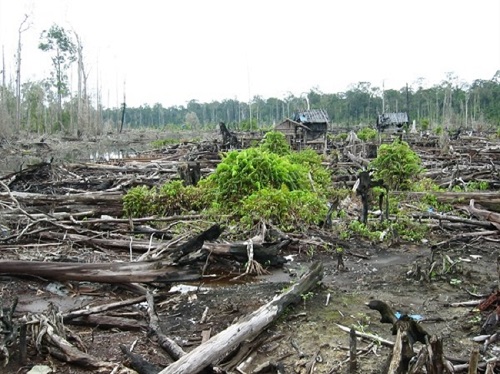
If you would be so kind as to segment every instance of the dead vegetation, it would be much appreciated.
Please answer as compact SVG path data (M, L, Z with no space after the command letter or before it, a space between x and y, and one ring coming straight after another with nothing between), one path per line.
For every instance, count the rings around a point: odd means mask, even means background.
M377 289L377 282L390 274L375 275L367 269L382 252L392 251L411 262L391 273L390 282L403 282L407 293L415 286L413 298L421 291L430 306L444 308L444 288L434 300L433 289L440 280L466 282L484 290L500 273L490 273L496 262L500 206L497 192L500 160L496 142L480 138L463 138L444 150L414 141L426 168L426 176L449 190L433 194L438 202L453 205L452 211L421 210L413 203L429 192L409 192L403 202L414 220L431 228L432 245L417 244L423 248L417 257L403 242L365 244L362 240L340 240L333 229L318 229L305 235L292 233L286 234L262 226L245 241L228 240L223 228L197 214L163 217L123 218L122 197L127 188L139 185L157 185L173 178L185 178L196 168L202 176L211 173L219 162L218 149L214 142L178 145L120 160L80 163L42 162L0 178L2 303L0 352L7 370L26 372L34 365L47 365L60 372L78 372L79 368L93 371L155 373L236 372L254 373L275 372L327 373L344 372L385 372L437 373L477 369L492 373L496 370L495 344L498 300L481 306L481 321L486 337L479 355L452 357L446 354L447 346L456 342L442 339L448 319L434 329L429 344L419 349L410 369L401 369L405 354L405 331L398 331L395 342L357 330L354 335L371 343L360 348L361 341L351 337L351 355L345 353L350 337L339 331L335 337L340 343L316 341L313 334L307 344L296 341L306 337L290 328L298 320L307 325L308 318L327 325L323 331L333 328L332 320L342 326L342 314L356 315L356 300L342 304L342 291L331 285L343 280L347 283L346 292L362 292L365 300L373 293L397 300L398 290ZM365 164L367 147L360 143L355 148L348 144L338 144L339 157L331 163L335 185L351 187L356 182L357 170ZM277 274L287 271L286 279L261 292L264 286L251 284L256 275ZM374 341L392 349L392 360L387 364L373 357ZM211 303L201 301L206 284L212 289L227 288L221 300L212 298ZM287 263L285 254L308 260L318 256L323 262L308 261L304 266ZM359 206L353 196L346 208L350 219L357 219ZM174 292L171 287L180 283L194 284L194 290L185 294ZM314 310L330 306L340 312L335 319L324 310L315 318ZM490 267L465 269L483 255ZM486 186L485 190L468 191L471 181ZM190 224L190 233L176 230L179 222ZM418 304L402 298L401 307L412 308ZM344 248L335 256L319 250ZM333 296L331 303L318 300L326 293ZM488 244L489 254L473 251ZM28 303L41 296L39 306ZM364 292L355 287L357 283L367 286ZM478 302L490 294L476 294ZM462 186L464 191L458 193L454 186ZM300 315L301 304L307 315ZM317 288L321 279L324 288ZM354 322L356 317L343 321Z

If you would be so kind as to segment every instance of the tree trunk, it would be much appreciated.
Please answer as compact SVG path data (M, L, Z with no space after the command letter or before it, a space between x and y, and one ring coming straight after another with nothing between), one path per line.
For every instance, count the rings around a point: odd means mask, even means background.
M287 306L299 300L301 295L308 292L316 286L318 281L321 280L323 268L321 262L316 262L311 267L307 273L291 289L277 297L254 312L238 321L225 330L216 335L161 371L159 374L181 374L186 373L195 374L200 372L206 367L230 352L242 342L254 338L283 312Z

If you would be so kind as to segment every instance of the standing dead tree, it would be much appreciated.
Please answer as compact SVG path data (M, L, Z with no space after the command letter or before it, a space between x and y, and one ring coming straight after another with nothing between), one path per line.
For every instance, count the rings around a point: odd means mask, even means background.
M234 148L238 148L240 147L240 143L237 138L235 134L231 133L226 126L224 122L220 122L219 125L220 129L223 139L223 148L228 148L226 149Z
M21 127L21 59L22 43L21 41L22 33L26 31L30 28L31 24L27 23L29 16L25 14L23 20L20 25L18 29L18 41L16 57L16 130L19 131Z

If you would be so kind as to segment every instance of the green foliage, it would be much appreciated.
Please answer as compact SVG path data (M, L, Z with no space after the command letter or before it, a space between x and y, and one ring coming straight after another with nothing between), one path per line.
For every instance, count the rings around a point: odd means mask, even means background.
M251 121L249 119L241 121L240 126L242 131L250 131L255 130L258 128L257 121L254 117Z
M428 226L412 219L406 213L402 213L398 214L397 221L391 223L391 226L389 230L389 239L397 234L397 237L404 241L411 242L419 242L427 236L429 230Z
M310 175L313 183L314 188L318 194L322 194L328 190L330 193L331 185L331 174L322 164L323 160L322 156L312 149L305 149L298 152L292 152L288 157L292 163L301 165L305 167Z
M329 134L327 135L328 139L329 140L335 142L343 142L347 139L348 135L347 133L340 133L335 135Z
M412 185L412 189L410 190L417 192L436 192L443 191L443 189L436 184L432 179L428 178L423 178L417 181L415 181Z
M349 226L349 230L353 233L358 235L371 241L379 241L381 235L381 231L375 230L371 230L368 226L357 220L355 220L350 222Z
M176 214L180 214L186 211L202 209L204 200L200 198L200 191L197 187L191 186L183 186L182 181L171 181L158 188L154 187L142 186L131 188L123 198L123 206L126 215L132 217L141 217L154 215L165 216Z
M249 227L262 219L272 222L285 230L295 229L318 223L325 217L327 209L326 199L331 183L331 176L321 163L321 157L312 150L297 152L290 151L282 134L270 132L259 147L238 151L232 151L226 154L214 173L200 182L199 185L206 201L210 201L212 214L229 214Z
M216 171L207 178L209 183L214 189L214 197L217 202L228 207L257 191L263 188L268 188L281 189L282 185L286 186L289 190L308 189L309 185L307 174L308 170L304 166L292 163L288 158L256 148L250 148L242 151L231 151L224 156L222 161L217 167Z
M470 191L486 191L490 188L489 183L488 181L469 181L467 184L467 190Z
M435 133L437 135L441 135L443 133L443 129L442 126L438 126L437 128L436 126Z
M50 30L44 30L41 35L41 40L39 44L39 48L40 50L52 53L51 59L55 70L52 74L53 84L60 96L67 94L68 86L67 77L65 73L71 63L76 61L76 47L69 34L65 29L55 24L50 27Z
M166 138L162 139L158 139L151 142L151 146L154 148L162 148L169 145L178 144L179 142L179 140L177 139L169 138Z
M427 131L430 127L430 120L427 118L422 118L420 121L421 130L423 131Z
M156 213L156 191L153 189L151 189L147 186L138 186L130 189L127 193L123 198L123 207L125 212L127 216L134 217L141 217L150 215Z
M358 131L356 135L357 135L360 140L364 141L368 141L372 140L376 138L378 133L377 130L374 129L369 127L364 127Z
M283 229L288 230L306 227L313 224L318 224L320 220L324 218L327 212L327 207L324 199L320 198L317 194L309 191L299 190L291 191L284 186L280 189L272 188L264 188L255 192L247 197L242 199L238 213L241 218L240 223L250 227L263 218L266 222L272 222Z
M203 205L203 200L199 198L199 188L192 186L184 186L182 181L176 180L163 184L159 190L158 197L157 214L163 216L167 216L175 214L179 214L194 209L199 210Z
M410 190L412 186L412 182L416 180L423 169L421 165L421 161L418 155L412 150L406 142L397 140L390 144L382 144L379 148L377 158L372 161L370 166L376 170L376 175L378 179L382 179L391 190Z
M262 141L260 148L264 151L268 151L277 154L281 156L290 155L291 151L290 147L283 133L275 131L271 131L266 133Z

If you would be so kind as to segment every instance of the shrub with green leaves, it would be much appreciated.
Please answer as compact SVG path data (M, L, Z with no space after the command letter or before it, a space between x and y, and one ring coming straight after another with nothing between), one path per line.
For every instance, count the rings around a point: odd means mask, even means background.
M369 165L376 170L376 175L378 179L382 179L391 190L410 190L413 182L417 180L423 169L421 165L421 161L419 157L410 147L407 142L397 140L390 144L383 144L379 147L377 157Z
M284 184L289 190L306 189L311 189L307 175L308 171L305 166L292 163L288 158L257 148L250 148L242 151L231 151L224 156L222 161L217 167L214 173L207 178L208 187L213 188L213 196L216 202L229 206L263 188L273 188L280 189Z
M147 186L138 186L130 189L127 193L123 198L123 207L125 212L127 216L134 217L141 217L156 214L156 208L157 200L156 189L152 189Z
M372 140L376 138L378 133L375 129L367 127L364 127L358 131L356 135L357 135L360 140L364 141L368 141Z
M291 149L283 133L275 131L271 131L266 133L264 137L260 146L262 150L271 152L277 154L281 156L288 155L291 153Z
M177 180L168 182L159 187L138 186L130 189L123 198L123 206L126 215L132 217L141 217L154 215L167 216L181 213L192 210L201 210L204 206L204 199L200 198L200 191L197 187L191 186L184 186L182 182Z
M275 224L285 230L303 228L313 224L317 224L326 216L327 208L325 201L316 194L310 191L299 190L291 191L284 186L281 189L269 188L262 189L243 199L239 207L238 213L242 217L240 222L250 227L256 222L262 219Z

